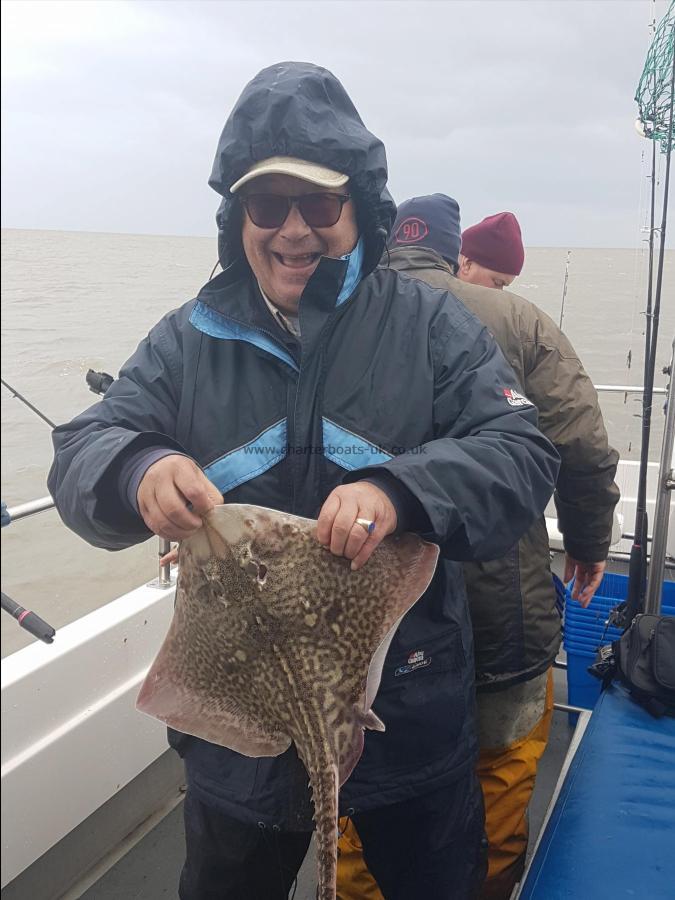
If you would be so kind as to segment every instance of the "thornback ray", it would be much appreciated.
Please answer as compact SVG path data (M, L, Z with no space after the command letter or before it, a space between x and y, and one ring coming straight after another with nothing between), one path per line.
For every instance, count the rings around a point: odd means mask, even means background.
M179 731L202 738L248 756L273 756L283 753L293 742L308 773L313 796L319 878L319 900L333 900L336 888L338 790L357 764L364 746L364 728L383 730L384 725L370 708L378 689L386 653L398 623L429 586L437 563L439 548L411 534L385 538L362 569L352 573L349 560L335 556L316 542L316 521L256 506L231 504L218 506L205 516L203 528L180 545L176 604L169 632L141 688L136 707Z

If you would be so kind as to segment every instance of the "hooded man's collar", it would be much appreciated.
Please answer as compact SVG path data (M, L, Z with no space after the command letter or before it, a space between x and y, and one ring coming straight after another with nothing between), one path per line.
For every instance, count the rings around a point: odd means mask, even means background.
M403 247L391 249L383 255L380 265L384 267L388 266L388 258L396 258L400 265L402 259L405 263L405 268L410 270L431 268L440 270L454 277L452 267L448 261L431 248L418 246L414 247Z
M285 333L299 340L300 336L299 317L289 316L278 309L262 290L244 256L237 260L203 286L196 301L209 307L219 314L256 328L266 328L268 310L275 321ZM300 301L303 319L314 306L324 316L343 304L355 293L364 275L364 242L360 236L352 251L339 258L322 257L315 271L308 281Z
M339 258L348 262L347 268L341 289L336 300L336 306L340 305L350 298L363 276L364 244L363 238L360 236L353 250Z

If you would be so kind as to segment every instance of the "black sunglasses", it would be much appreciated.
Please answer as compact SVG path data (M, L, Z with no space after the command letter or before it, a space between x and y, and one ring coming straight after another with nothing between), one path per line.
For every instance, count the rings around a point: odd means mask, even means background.
M335 225L339 220L344 204L350 199L349 195L342 195L331 193L311 193L293 197L267 193L249 195L241 198L241 202L254 225L264 229L277 229L284 223L292 207L296 204L306 224L313 228L326 228Z

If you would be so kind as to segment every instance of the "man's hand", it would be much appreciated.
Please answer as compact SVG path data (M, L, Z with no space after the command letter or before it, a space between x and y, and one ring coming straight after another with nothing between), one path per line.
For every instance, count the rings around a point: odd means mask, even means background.
M604 574L606 565L605 561L592 563L579 561L566 554L564 577L565 585L574 577L574 585L572 593L572 599L577 600L584 608L588 606L601 582Z
M178 561L179 551L178 546L172 548L169 552L160 557L159 564L163 566L167 565L171 566L176 565Z
M320 543L330 549L333 554L352 560L351 569L355 571L364 565L380 542L388 535L395 531L397 524L397 517L395 509L385 492L369 482L357 482L334 489L324 503L319 516L317 528L317 537ZM357 522L358 518L375 524L371 531Z
M157 535L171 541L179 541L196 532L202 526L202 517L215 506L222 503L222 496L193 460L181 455L169 455L161 459L148 468L141 481L137 493L139 511L147 527Z

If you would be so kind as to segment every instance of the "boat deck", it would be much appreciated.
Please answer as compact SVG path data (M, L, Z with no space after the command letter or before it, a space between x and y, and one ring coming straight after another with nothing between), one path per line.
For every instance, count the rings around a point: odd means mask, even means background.
M80 897L86 900L157 900L176 897L178 880L184 854L182 808L181 803L84 893L71 892L67 895L70 900ZM553 718L550 740L540 766L530 812L531 850L541 826L573 733L566 713L555 711ZM315 900L315 869L313 848L311 846L299 875L294 900ZM561 702L567 701L564 672L555 670L555 700Z

